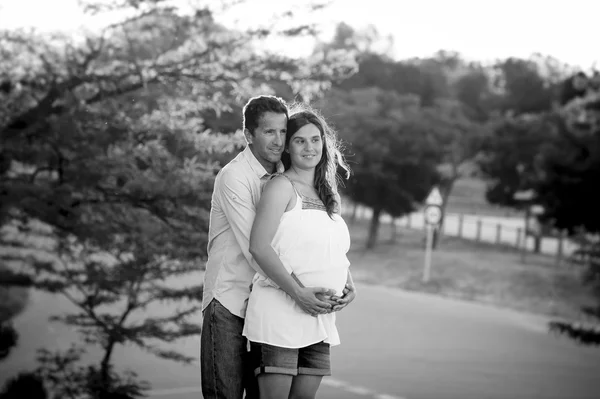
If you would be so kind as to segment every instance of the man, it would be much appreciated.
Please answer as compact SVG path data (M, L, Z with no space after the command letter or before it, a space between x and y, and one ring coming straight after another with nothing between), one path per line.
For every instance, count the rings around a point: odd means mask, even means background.
M262 187L274 173L284 171L280 160L285 144L288 115L287 104L278 97L262 95L250 99L243 109L243 127L248 146L220 171L215 180L211 206L208 247L208 259L204 280L203 309L203 325L201 337L201 367L202 391L205 399L220 398L241 399L245 388L247 398L259 398L256 380L248 364L247 341L242 334L245 312L250 291L251 281L256 271L261 272L249 252L249 238L255 214L255 206L259 200ZM345 289L344 303L332 309L333 302L324 299L331 294L328 289L302 287L300 306L308 313L317 314L342 308L354 299L354 288Z

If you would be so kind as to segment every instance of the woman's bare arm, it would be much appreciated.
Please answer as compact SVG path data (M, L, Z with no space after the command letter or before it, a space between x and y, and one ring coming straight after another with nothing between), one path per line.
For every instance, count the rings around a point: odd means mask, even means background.
M279 177L267 182L257 207L256 216L252 228L250 238L250 252L266 276L270 279L295 300L304 311L312 315L323 313L332 308L330 304L317 298L316 294L331 295L336 294L331 289L312 287L304 287L298 284L284 266L279 257L273 249L271 244L278 228L281 217L285 211L288 204L294 196L294 192L290 182L285 177Z

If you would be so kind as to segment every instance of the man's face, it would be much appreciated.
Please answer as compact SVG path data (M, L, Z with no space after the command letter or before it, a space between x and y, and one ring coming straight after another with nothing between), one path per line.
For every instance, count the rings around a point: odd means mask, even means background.
M267 112L262 115L259 121L258 127L254 130L254 134L250 133L246 128L245 134L248 141L251 146L251 151L264 168L269 172L273 172L275 165L280 160L284 148L287 128L287 119L284 113Z

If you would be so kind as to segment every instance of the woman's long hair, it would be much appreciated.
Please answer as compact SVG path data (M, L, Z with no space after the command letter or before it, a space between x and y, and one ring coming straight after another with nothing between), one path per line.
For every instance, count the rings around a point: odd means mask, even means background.
M340 181L340 177L338 173L338 167L342 168L345 172L345 179L349 178L351 171L343 156L341 143L335 131L330 127L322 116L308 105L304 104L294 104L290 107L285 146L287 149L291 138L299 129L306 125L311 124L316 126L320 131L323 144L322 155L321 159L315 169L314 185L319 197L323 203L329 216L332 217L333 213L341 211L340 205L336 200L336 194L338 194L338 184ZM282 162L286 170L291 167L291 159L288 153L284 152L282 156Z

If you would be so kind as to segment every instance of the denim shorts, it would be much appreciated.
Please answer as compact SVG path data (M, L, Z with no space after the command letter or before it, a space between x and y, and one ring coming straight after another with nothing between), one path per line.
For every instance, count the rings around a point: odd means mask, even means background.
M286 348L260 343L251 342L251 360L255 375L267 373L283 374L295 376L300 375L331 376L330 355L330 345L326 343L321 342L302 348Z

